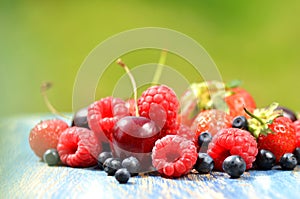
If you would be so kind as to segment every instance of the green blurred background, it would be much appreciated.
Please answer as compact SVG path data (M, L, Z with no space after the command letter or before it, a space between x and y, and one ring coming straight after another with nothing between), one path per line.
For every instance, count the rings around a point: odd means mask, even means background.
M226 1L208 0L186 1L172 0L158 1L154 0L102 1L61 1L57 0L47 1L22 0L17 1L1 0L0 5L0 88L1 93L0 110L0 116L33 113L48 112L39 91L39 85L46 80L54 82L54 87L48 94L51 101L57 109L63 112L71 112L73 86L78 69L90 51L107 38L113 35L129 29L152 26L174 29L187 35L199 42L209 53L217 65L224 80L243 79L243 87L253 94L259 108L276 101L296 111L300 111L299 96L300 54L300 1L292 0L284 2L279 0L268 0L264 1L256 0L249 1L239 0L230 0ZM151 62L157 62L160 52L153 50L145 50L127 54L124 59L128 65L133 66ZM106 71L107 75L99 84L105 84L107 89L97 93L97 99L110 93L111 86L124 72L115 68ZM173 67L186 72L190 65L179 57L170 54L167 58L167 64ZM200 81L201 77L191 74L191 81Z

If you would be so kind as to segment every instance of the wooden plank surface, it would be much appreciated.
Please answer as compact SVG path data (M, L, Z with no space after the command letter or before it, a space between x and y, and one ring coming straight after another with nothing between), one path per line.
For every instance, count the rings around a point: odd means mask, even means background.
M239 179L230 179L227 174L219 172L214 172L208 175L191 174L185 177L178 179L167 179L157 176L140 176L131 178L128 184L121 185L112 177L107 177L103 171L96 170L91 168L87 169L77 169L65 167L50 167L43 163L34 155L29 146L28 137L30 129L38 122L43 119L54 117L50 115L26 115L23 116L0 119L0 177L1 181L0 198L116 198L181 198L268 198L300 198L300 169L299 165L294 171L283 171L279 170L263 171L251 171L247 172Z

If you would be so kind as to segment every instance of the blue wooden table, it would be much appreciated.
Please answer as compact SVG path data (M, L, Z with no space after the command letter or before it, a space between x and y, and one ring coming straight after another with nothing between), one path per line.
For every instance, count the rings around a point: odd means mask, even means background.
M30 149L28 141L29 130L38 122L43 119L54 118L50 115L27 115L18 117L2 118L0 121L0 177L1 183L0 194L0 198L117 198L181 198L268 198L300 198L300 169L299 165L294 171L283 171L279 170L263 171L251 171L247 172L239 179L230 179L228 175L220 172L214 172L208 175L191 174L185 177L178 179L167 179L156 176L140 176L131 178L128 184L121 185L112 177L107 177L103 171L91 169L77 169L65 167L49 167L38 159Z

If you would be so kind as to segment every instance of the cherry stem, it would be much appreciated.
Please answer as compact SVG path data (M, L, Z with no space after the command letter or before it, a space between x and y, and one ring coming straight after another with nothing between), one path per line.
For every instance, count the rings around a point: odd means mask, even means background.
M163 67L166 61L167 51L165 48L164 50L162 50L158 64L153 78L152 83L154 85L158 84L160 78L162 73Z
M44 99L44 101L46 105L51 112L52 113L60 116L69 120L71 120L71 118L63 114L56 110L50 102L46 93L52 86L52 83L50 82L43 82L40 87L40 91Z
M244 111L251 117L255 119L262 125L266 124L261 120L261 119L250 112L244 107Z
M139 114L137 102L137 88L135 80L129 69L125 63L119 58L116 62L118 64L124 68L130 79L133 87L134 92L135 112L136 116L139 117Z

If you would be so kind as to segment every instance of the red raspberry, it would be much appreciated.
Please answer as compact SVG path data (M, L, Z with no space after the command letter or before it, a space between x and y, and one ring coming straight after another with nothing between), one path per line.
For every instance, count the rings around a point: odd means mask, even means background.
M88 129L80 127L72 127L65 130L60 136L57 148L61 161L65 164L72 167L87 167L92 166L97 164L97 158L102 149L98 139L95 133Z
M148 118L154 120L160 128L163 128L163 130L172 129L176 128L177 113L179 108L179 103L175 93L172 89L164 85L158 86L153 86L144 91L141 96L138 100L138 104L139 112L140 116Z
M196 133L195 138L196 140L202 132L209 132L213 136L220 130L224 128L230 128L232 125L232 118L230 115L223 111L215 109L210 109L212 110L207 110L200 112L194 121L191 127L191 130Z
M107 98L103 98L100 100L95 102L89 106L87 118L89 126L90 127L92 131L94 131L101 141L110 141L112 140L112 136L113 128L116 122L121 118L127 116L129 116L129 111L125 104L126 103L122 99L110 97L105 97Z
M42 158L46 150L52 148L56 148L60 134L66 129L69 127L67 123L61 120L57 119L50 119L52 120L48 120L42 121L36 125L34 127L30 132L29 139L29 143L31 148L38 157Z
M294 125L296 133L296 147L300 147L300 120L296 120L294 123Z
M185 138L192 141L195 141L195 133L187 126L183 124L178 125L175 129L174 129L166 131L166 135L177 135Z
M219 133L214 136L212 140L209 144L207 153L213 158L215 164L214 169L222 171L222 164L225 159L226 158L231 155L239 155L245 160L246 164L246 169L250 169L253 163L258 152L257 143L254 137L247 131L235 128L229 128L225 129L222 129Z
M179 177L186 174L190 172L196 162L197 158L197 151L196 147L193 142L182 137L177 135L167 135L161 139L156 141L155 145L152 151L152 163L154 167L158 170L158 172L168 177Z

